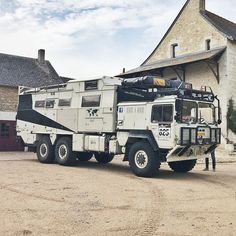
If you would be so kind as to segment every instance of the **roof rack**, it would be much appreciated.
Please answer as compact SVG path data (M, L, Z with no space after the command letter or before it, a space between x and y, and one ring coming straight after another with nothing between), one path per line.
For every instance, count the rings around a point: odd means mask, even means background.
M214 102L215 96L211 88L210 87L210 91L204 90L196 90L192 89L192 84L186 83L182 81L178 80L166 80L157 78L153 76L147 76L143 77L140 77L132 79L124 79L121 85L118 90L118 102L131 101L154 101L158 97L168 96L175 95L179 98L193 100L210 102Z
M60 88L64 88L68 85L65 83L62 84L52 85L40 87L38 88L20 87L20 93L24 94L37 93L43 90L47 90L45 91L52 89L57 89L59 90Z

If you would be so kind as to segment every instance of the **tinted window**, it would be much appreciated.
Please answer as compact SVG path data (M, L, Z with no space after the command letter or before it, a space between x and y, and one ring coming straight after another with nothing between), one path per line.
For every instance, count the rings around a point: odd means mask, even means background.
M98 95L95 95L97 96L84 96L82 99L82 107L99 107L100 105L100 97L102 96Z
M172 122L173 120L173 106L171 105L155 105L157 106L153 106L152 111L152 121L153 123L164 122Z
M85 90L97 90L98 88L98 81L96 80L92 81L85 81Z
M45 106L45 101L43 100L41 101L36 101L35 104L36 109L37 108L41 108Z
M172 122L173 118L173 106L163 106L163 121L166 122Z
M47 100L46 103L46 108L54 108L55 100Z
M60 99L59 102L58 106L70 106L71 104L71 99Z
M152 122L161 122L162 120L163 115L163 111L162 106L153 106L152 113Z

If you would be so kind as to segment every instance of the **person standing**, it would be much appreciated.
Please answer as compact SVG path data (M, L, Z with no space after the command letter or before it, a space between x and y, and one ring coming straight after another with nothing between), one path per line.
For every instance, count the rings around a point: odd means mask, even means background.
M215 150L211 152L212 166L214 173L216 170L216 163ZM205 163L206 167L205 167L204 171L209 171L209 157L206 157L205 159Z

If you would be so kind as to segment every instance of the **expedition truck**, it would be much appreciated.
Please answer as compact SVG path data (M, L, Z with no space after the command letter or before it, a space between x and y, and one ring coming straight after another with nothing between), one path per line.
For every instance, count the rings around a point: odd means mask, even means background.
M220 123L220 102L211 89L204 87L200 90L194 90L190 84L175 80L165 80L147 76L133 79L127 79L104 77L96 80L82 81L69 81L68 83L34 89L22 87L19 90L19 103L17 115L17 132L29 149L37 153L38 160L42 163L57 163L61 165L71 165L78 161L88 161L94 156L97 161L103 164L111 162L114 156L124 154L124 161L128 161L131 169L136 176L149 177L155 175L160 166L161 162L167 162L172 170L179 172L187 172L193 169L197 159L202 158L214 151L221 142L221 130L217 127Z

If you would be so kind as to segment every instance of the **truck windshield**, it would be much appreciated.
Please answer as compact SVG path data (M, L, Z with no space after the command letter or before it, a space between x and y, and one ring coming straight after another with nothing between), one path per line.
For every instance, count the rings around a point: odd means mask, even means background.
M196 123L197 121L197 103L193 101L183 101L181 116L181 123Z
M184 101L183 99L182 103L177 102L179 103L177 104L183 104L180 106L178 105L177 112L179 115L180 120L179 118L180 123L194 123L207 124L211 124L215 123L215 108L213 104L201 102L198 103L194 101Z
M202 123L211 124L215 123L215 111L214 106L213 104L205 103L198 103L198 123Z

